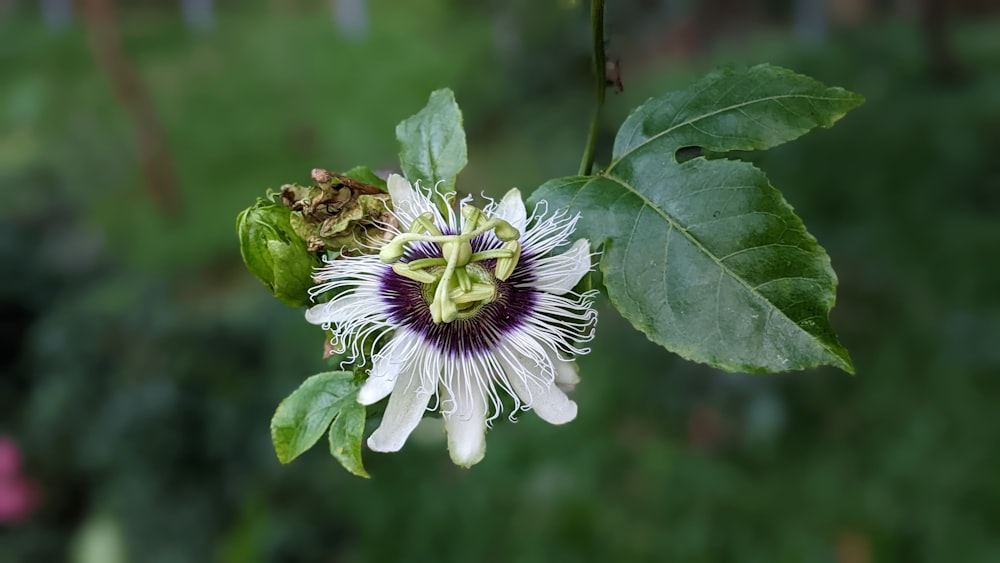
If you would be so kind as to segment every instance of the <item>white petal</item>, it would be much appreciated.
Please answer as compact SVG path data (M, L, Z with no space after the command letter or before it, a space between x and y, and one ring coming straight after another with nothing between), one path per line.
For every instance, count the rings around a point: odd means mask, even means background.
M397 174L391 174L387 181L387 185L393 205L394 213L403 220L405 224L404 228L410 224L415 218L425 211L427 211L429 206L427 198L414 189L412 185L404 178Z
M555 362L555 385L565 392L573 390L580 381L578 364L574 361L562 361L557 358Z
M319 325L330 323L338 323L346 321L353 318L358 306L371 299L371 297L354 294L347 296L340 296L326 303L318 304L306 310L305 317L308 323Z
M390 347L398 346L393 339L380 356L375 358L368 378L364 383L358 393L357 401L364 405L371 405L384 399L393 389L403 365L399 358L392 355Z
M444 413L445 427L448 438L448 448L452 461L459 466L470 467L483 459L486 449L485 439L486 425L486 402L478 389L467 390L459 387L455 390L458 396L452 398L448 393L447 389L442 386L441 393L444 400L454 400L455 407L453 411Z
M575 242L569 250L561 254L540 259L533 271L535 275L535 280L531 285L541 290L558 295L563 294L571 290L591 268L591 257L589 247L589 242L585 239L580 239Z
M431 395L425 390L421 389L421 377L412 371L408 370L400 374L393 389L380 426L372 433L367 442L370 450L384 452L392 452L400 450L408 437L417 425L425 412Z
M527 218L526 209L519 190L515 188L508 191L497 205L495 209L492 213L492 216L505 220L518 230L523 236L527 226Z
M520 399L529 407L536 412L539 417L552 424L563 424L569 422L575 418L578 410L576 403L569 399L566 395L556 384L555 380L547 381L543 368L527 357L515 352L517 359L521 362L521 366L511 366L507 361L503 362L511 386ZM571 363L559 359L553 352L546 352L547 360L552 362L552 367L556 374L567 367L559 365ZM523 370L531 373L534 377L518 374Z

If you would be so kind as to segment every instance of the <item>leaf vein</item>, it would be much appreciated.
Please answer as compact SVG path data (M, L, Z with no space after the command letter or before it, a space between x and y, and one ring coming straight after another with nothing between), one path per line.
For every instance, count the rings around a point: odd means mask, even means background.
M740 254L760 249L772 247L781 247L799 250L808 253L807 250L795 245L780 243L769 243L767 244L754 246L741 249L733 252L717 259L721 262L720 263Z
M710 191L729 190L734 190L755 189L758 187L752 184L750 185L717 186L715 186L704 188L683 194L684 197L691 196Z
M639 224L642 211L646 208L644 206L637 215L633 223L632 229L628 237L624 251L627 259L631 250L631 246L634 239L634 236ZM626 292L632 300L634 302L639 302L633 298L631 288L629 284L630 276L623 276L626 280Z
M673 309L670 303L670 297L671 293L668 287L668 270L670 242L674 231L674 227L673 224L669 224L665 242L664 245L663 264L662 273L662 282L664 290L664 304L668 310L673 311Z
M626 181L610 174L606 171L597 177L603 177L619 185L639 198L644 207L648 207L663 218L669 225L675 228L680 232L705 255L712 259L725 274L732 278L750 294L755 298L771 306L771 310L779 312L785 320L812 339L813 335L807 331L790 317L787 313L756 290L745 280L739 276L725 264L688 231L679 225L677 219L658 207L642 193ZM819 345L835 358L841 357L825 342L819 341ZM790 245L783 245L802 250L806 250ZM786 306L790 309L794 304Z
M609 172L630 154L656 140L667 135L680 128L722 113L751 105L757 103L763 103L769 101L775 101L784 107L779 100L797 98L813 100L841 101L841 98L833 97L815 96L803 94L784 94L748 100L693 117L678 124L673 124L659 133L651 136L641 143L627 150L616 158L604 172Z
M817 278L813 278L805 276L785 276L766 281L761 283L754 287L755 290L758 290L763 287L768 285L782 281L795 280L807 281L822 285L822 281Z
M785 219L779 215L771 212L757 210L753 210L747 212L710 219L689 225L687 228L689 230L709 224L722 221L753 215L762 215L774 217L784 223L785 223Z
M721 286L725 273L724 269L720 268L719 278L717 282L717 287L715 301L715 319L716 331L719 337L720 344L724 344L725 337L722 332L720 319L721 315L720 309L721 305Z

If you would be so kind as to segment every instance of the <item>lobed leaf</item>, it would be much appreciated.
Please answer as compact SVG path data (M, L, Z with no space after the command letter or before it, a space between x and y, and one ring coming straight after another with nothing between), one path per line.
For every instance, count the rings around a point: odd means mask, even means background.
M654 341L686 358L730 371L771 372L830 365L853 373L852 361L829 324L828 315L835 302L836 278L827 255L762 171L747 162L699 157L679 163L675 155L681 148L696 147L714 152L765 149L796 138L818 126L827 127L863 101L860 96L839 88L828 88L810 78L765 64L742 70L723 70L710 74L689 89L650 100L629 115L616 137L613 160L607 170L595 176L563 178L545 183L532 197L581 213L579 233L604 249L600 264L610 300L632 324Z

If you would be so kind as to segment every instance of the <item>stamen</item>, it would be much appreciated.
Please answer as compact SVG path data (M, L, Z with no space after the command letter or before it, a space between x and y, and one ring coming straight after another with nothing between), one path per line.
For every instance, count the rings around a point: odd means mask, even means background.
M461 214L464 219L461 234L445 235L434 225L434 212L423 213L414 219L407 232L397 234L379 253L380 261L393 264L392 269L398 275L433 288L433 295L429 304L433 322L437 324L453 322L461 313L472 314L483 304L496 298L496 280L504 281L511 276L520 258L521 246L517 240L521 233L506 221L498 218L488 218L479 208L466 204L461 207ZM401 263L396 262L406 254L406 245L414 241L439 245L442 258L428 257ZM497 239L504 242L502 248L473 253L472 242L474 238L492 230ZM486 260L496 260L493 276L485 269L472 277L467 268L473 264Z
M435 236L442 236L442 234L433 223L434 217L433 212L426 212L416 218L410 228L410 233L417 233L428 232Z
M472 287L472 282L467 271L463 268L459 268L455 273L460 289L462 293L467 293L471 291Z
M392 265L393 271L399 275L418 282L420 283L429 284L433 283L439 279L429 272L422 269L412 267L410 263L402 263L398 262Z
M498 259L495 268L495 275L497 279L504 281L508 279L513 273L519 261L521 247L517 240L511 240L504 243L503 250L507 251L509 255Z

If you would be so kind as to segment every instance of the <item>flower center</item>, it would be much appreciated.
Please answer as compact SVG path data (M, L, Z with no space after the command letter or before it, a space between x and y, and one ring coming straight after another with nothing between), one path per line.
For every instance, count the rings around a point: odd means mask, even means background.
M483 306L495 300L497 284L495 276L485 267L478 263L470 263L462 269L468 276L471 283L472 290L465 290L455 276L451 279L447 294L456 307L456 314L455 319L466 319L474 316L481 310ZM439 276L436 282L421 285L421 294L424 300L433 310L439 287L444 282ZM443 274L445 266L436 266L428 269L434 275Z
M399 275L421 283L423 299L428 303L434 324L446 323L475 315L483 305L494 300L496 296L496 282L506 280L514 271L520 256L519 231L500 218L487 218L480 209L465 204L462 209L463 222L461 234L443 235L433 222L434 212L424 213L413 221L408 231L395 236L380 252L380 259L386 263L393 263L392 269ZM406 245L413 242L424 242L438 245L441 257L422 258L405 262L398 261L405 253ZM490 231L504 244L499 248L473 252L471 241L477 236ZM496 264L492 272L479 262L495 259Z

